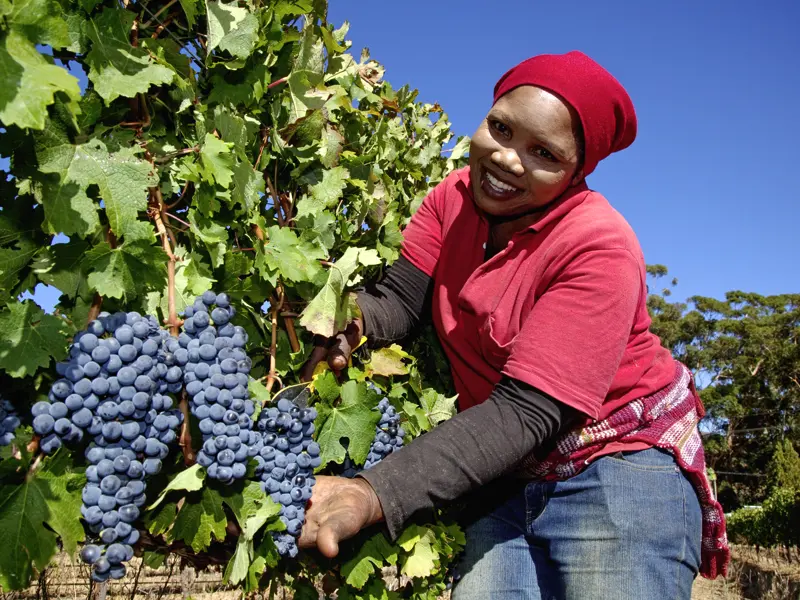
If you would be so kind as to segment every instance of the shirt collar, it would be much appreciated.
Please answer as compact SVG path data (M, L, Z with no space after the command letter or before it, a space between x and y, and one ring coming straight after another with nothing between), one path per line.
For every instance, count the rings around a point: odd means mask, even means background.
M586 184L584 179L578 185L568 188L561 197L551 203L531 225L527 229L535 232L539 232L552 222L561 218L584 201L591 191ZM474 197L472 191L469 165L457 170L457 178L464 186L469 198L474 202Z

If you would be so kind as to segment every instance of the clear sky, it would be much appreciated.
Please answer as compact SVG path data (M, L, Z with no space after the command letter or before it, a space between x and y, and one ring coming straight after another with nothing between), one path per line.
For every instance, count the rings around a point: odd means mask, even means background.
M581 50L599 62L621 81L635 102L640 128L635 144L603 162L587 181L622 213L639 236L647 263L664 263L679 280L673 299L697 295L721 297L730 289L769 294L800 292L800 189L795 178L800 158L800 4L797 0L759 1L678 0L662 2L643 0L575 0L571 2L444 0L405 0L400 3L359 0L331 0L328 19L337 25L348 19L356 56L365 45L386 68L386 78L395 88L407 83L419 89L422 102L439 102L448 114L456 133L470 135L489 109L494 83L508 68L533 55Z
M445 0L407 0L397 3L368 0L330 0L329 21L338 25L348 19L356 57L364 46L386 67L386 77L396 88L407 83L420 90L420 101L440 103L447 111L457 134L472 134L490 106L493 84L507 69L531 55L579 50L592 56L620 80L632 96L639 119L639 135L632 147L604 161L588 179L589 185L604 194L631 224L639 236L647 263L664 263L679 280L673 299L699 295L721 297L731 288L764 294L800 292L800 193L796 179L800 133L800 2L796 0L717 0L656 2L645 0L575 0L568 2ZM57 295L45 292L36 299L49 309Z

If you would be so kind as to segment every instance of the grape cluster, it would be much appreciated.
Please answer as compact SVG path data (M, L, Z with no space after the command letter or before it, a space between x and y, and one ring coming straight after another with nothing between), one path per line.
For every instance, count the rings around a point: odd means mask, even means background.
M209 477L225 482L245 477L247 460L258 455L262 447L261 437L253 428L251 417L256 409L249 398L248 383L252 363L244 349L248 338L243 328L229 323L235 312L227 295L223 293L217 294L210 290L205 292L186 310L183 331L177 340L169 340L167 348L177 368L183 367L183 380L191 401L191 411L199 421L199 428L203 435L203 444L196 461L206 469Z
M125 576L124 563L134 554L131 547L138 539L138 532L130 525L138 518L140 506L145 502L145 477L159 472L183 417L168 393L181 390L182 369L171 369L167 363L168 355L164 348L169 335L158 324L155 318L120 312L113 315L102 313L74 338L68 362L57 364L57 371L62 377L51 386L50 402L37 402L32 409L34 431L41 436L40 447L45 453L54 452L63 442L78 441L86 434L93 438L86 450L87 467L81 512L92 533L99 536L99 544L86 545L81 554L82 558L93 566L92 577L98 581Z
M371 445L370 450L363 469L368 469L376 464L394 451L400 449L403 445L404 430L399 426L400 416L396 413L396 409L392 406L387 398L382 398L377 407L381 414L379 422L376 427L375 436Z
M137 459L137 455L131 448L93 446L87 448L86 457L90 465L86 471L87 483L83 490L81 513L91 532L98 536L98 543L84 546L80 554L82 561L92 565L92 578L96 581L122 578L126 572L125 563L133 557L132 545L139 540L139 532L132 525L139 516L139 509L145 502L145 462L159 459L148 458L143 462Z
M260 476L262 489L277 503L281 505L280 517L286 527L286 531L273 534L279 554L294 557L298 551L296 541L301 532L305 516L304 507L310 498L315 479L312 471L321 464L320 447L312 438L314 423L317 414L314 408L301 409L289 399L281 398L276 405L260 413L257 425L263 440L263 446L256 458L258 465L255 473Z
M14 431L19 426L20 422L16 411L11 403L0 396L0 446L9 446L14 438Z

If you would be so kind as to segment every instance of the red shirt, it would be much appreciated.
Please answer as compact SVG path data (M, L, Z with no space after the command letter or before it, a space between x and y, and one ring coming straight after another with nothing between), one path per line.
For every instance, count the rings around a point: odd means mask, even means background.
M507 247L488 261L483 261L490 226L474 205L468 166L451 174L431 191L404 231L403 256L434 279L433 320L451 365L462 411L487 399L503 374L523 381L596 420L606 418L614 409L669 385L676 368L670 353L649 330L645 262L637 238L626 221L603 196L582 184L571 189L533 224L513 237Z

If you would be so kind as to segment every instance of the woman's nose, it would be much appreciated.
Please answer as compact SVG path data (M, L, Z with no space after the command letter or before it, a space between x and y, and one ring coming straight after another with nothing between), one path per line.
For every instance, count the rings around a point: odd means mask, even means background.
M503 148L492 153L491 158L492 162L505 171L514 175L520 178L524 173L524 169L517 153L514 149L508 148Z

